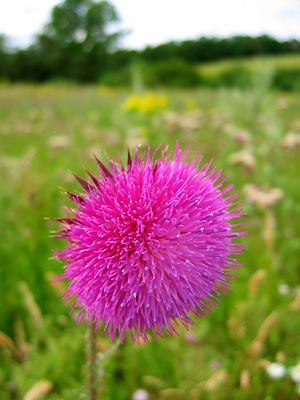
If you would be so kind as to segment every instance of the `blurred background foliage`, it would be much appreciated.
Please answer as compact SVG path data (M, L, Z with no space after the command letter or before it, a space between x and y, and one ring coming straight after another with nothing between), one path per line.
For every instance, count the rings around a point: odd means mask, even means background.
M117 13L109 3L83 0L67 0L53 9L51 21L28 49L11 49L3 35L0 41L0 266L0 400L86 399L87 363L86 325L76 326L76 315L69 316L69 310L60 297L66 287L64 282L52 286L52 278L62 272L63 264L51 259L53 248L63 248L62 240L47 237L58 225L44 217L60 217L64 204L72 204L60 193L59 186L72 192L81 189L68 170L84 177L83 165L92 172L97 170L92 153L105 161L104 151L116 158L119 150L126 159L126 143L131 148L169 144L171 151L177 139L184 150L191 146L190 159L198 146L206 161L213 157L214 163L234 184L245 205L248 235L245 239L247 249L240 259L244 264L229 296L223 296L220 306L206 319L195 318L196 325L188 332L180 328L180 336L138 346L128 343L115 349L109 339L102 337L100 326L97 342L100 399L137 400L137 389L143 389L143 399L164 400L246 400L250 399L277 400L299 398L298 389L290 374L290 368L300 362L300 263L300 225L299 156L300 148L299 43L293 40L283 42L264 36L256 38L240 37L225 39L206 38L178 43L168 43L138 51L117 49L118 38L124 33L117 30ZM283 377L276 379L266 369L276 362L286 369Z
M97 2L92 0L66 0L53 8L50 21L36 37L33 43L27 49L17 49L9 46L9 38L0 35L0 79L14 82L25 81L29 82L62 81L88 83L96 82L113 86L131 86L134 79L132 72L138 70L146 87L195 87L199 86L214 87L218 86L241 87L249 86L253 77L253 64L257 59L261 62L259 67L272 66L273 70L272 87L283 90L298 90L300 83L300 41L293 39L283 41L264 35L258 37L238 36L227 38L206 37L178 42L169 42L137 51L118 48L118 41L126 32L118 30L118 14L113 5L106 1ZM215 63L214 74L205 73L213 61ZM220 65L219 60L235 60L229 65Z

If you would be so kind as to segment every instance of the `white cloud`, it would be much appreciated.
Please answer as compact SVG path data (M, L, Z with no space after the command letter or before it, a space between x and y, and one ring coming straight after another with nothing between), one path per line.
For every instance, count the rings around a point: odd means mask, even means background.
M282 38L296 37L300 38L300 0L153 0L149 1L135 0L111 0L118 10L122 20L122 26L132 31L122 40L125 47L140 48L148 44L154 45L170 40L181 40L191 38L196 38L202 35L229 36L235 34L243 34L256 35L266 33ZM10 0L2 3L0 10L0 31L15 38L17 45L25 45L29 43L35 33L39 32L49 18L52 7L60 1L56 0Z
M130 47L141 47L145 44L156 44L168 40L181 40L185 38L193 38L205 35L228 36L234 34L246 34L253 35L268 33L283 38L296 36L300 38L300 4L298 0L193 0L154 0L147 2L139 0L113 0L123 19L123 26L129 28L134 26L134 32L123 41Z
M10 0L2 3L0 10L0 32L5 34L11 37L16 45L25 46L30 43L34 35L40 31L46 22L47 23L50 16L51 9L58 3L58 0Z

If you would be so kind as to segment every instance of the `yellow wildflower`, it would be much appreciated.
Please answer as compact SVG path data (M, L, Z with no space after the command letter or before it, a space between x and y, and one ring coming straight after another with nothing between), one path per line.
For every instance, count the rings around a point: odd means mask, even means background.
M161 95L157 95L153 93L146 93L142 95L134 94L129 96L123 105L123 109L126 111L131 111L135 110L143 113L147 113L157 111L166 107L168 102L167 96Z

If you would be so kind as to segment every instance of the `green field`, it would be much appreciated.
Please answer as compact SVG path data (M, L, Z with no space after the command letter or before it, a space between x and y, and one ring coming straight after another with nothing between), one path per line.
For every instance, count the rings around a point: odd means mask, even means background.
M294 69L300 69L300 54L285 54L287 55L269 56L257 56L239 59L231 59L205 63L201 64L198 68L199 72L205 76L215 76L232 69L239 68L245 69L247 71L252 71L256 72L262 69L287 69L285 70Z
M236 87L244 89L249 88L254 85L259 85L263 76L263 81L269 80L269 86L273 89L281 91L299 92L300 84L300 58L299 54L287 54L285 55L261 56L256 56L238 59L227 59L213 62L205 63L198 65L197 69L202 85L215 88L222 87Z
M223 296L220 306L206 319L196 318L190 335L180 328L180 337L162 339L159 344L152 340L149 345L124 344L107 355L112 345L108 336L104 340L100 327L98 335L99 366L102 376L99 399L128 400L138 388L147 390L150 399L233 400L260 399L299 399L295 383L288 370L300 362L300 192L299 188L300 154L300 98L299 94L287 95L269 90L268 81L262 77L258 85L245 91L220 89L214 90L168 91L157 93L167 97L167 104L144 112L124 109L124 103L131 93L106 88L51 85L35 86L0 86L0 256L1 264L0 297L0 399L85 399L83 386L86 380L86 326L84 322L76 327L76 316L69 316L69 307L63 305L60 295L64 290L65 282L53 286L50 278L62 272L63 264L52 258L52 249L63 249L63 240L49 237L49 231L56 229L58 224L43 217L60 217L63 205L71 203L61 194L60 186L70 191L81 189L69 171L84 177L84 167L91 171L97 170L92 152L105 161L104 151L114 158L119 150L125 159L127 142L132 149L138 143L152 146L168 143L171 150L178 139L183 149L192 146L190 158L198 145L205 161L214 158L214 165L230 178L245 203L248 236L243 237L247 249L239 260L245 262L229 296ZM285 377L275 379L268 375L265 368L276 360L287 368ZM35 385L36 394L28 393Z

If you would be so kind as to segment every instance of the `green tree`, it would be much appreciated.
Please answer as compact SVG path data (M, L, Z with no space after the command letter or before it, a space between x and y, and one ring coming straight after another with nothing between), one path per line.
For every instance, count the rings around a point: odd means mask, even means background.
M8 40L6 36L2 34L0 34L0 79L5 77L6 79L7 77L7 72L10 66L10 63L12 56L9 51Z
M110 24L119 20L118 16L114 7L107 1L96 2L92 0L65 0L63 3L56 6L52 10L50 23L46 25L45 34L50 37L58 41L63 47L73 42L83 44L86 51L89 51L101 44L107 48L114 43L121 33L108 34L107 28Z
M98 2L91 0L65 0L64 2L54 7L51 14L51 20L46 26L43 33L38 36L36 47L38 52L42 55L41 64L41 68L48 71L49 76L53 76L75 79L81 81L95 81L105 70L107 66L109 52L115 49L117 41L122 34L120 31L109 33L108 28L119 20L116 10L109 2L105 1Z

